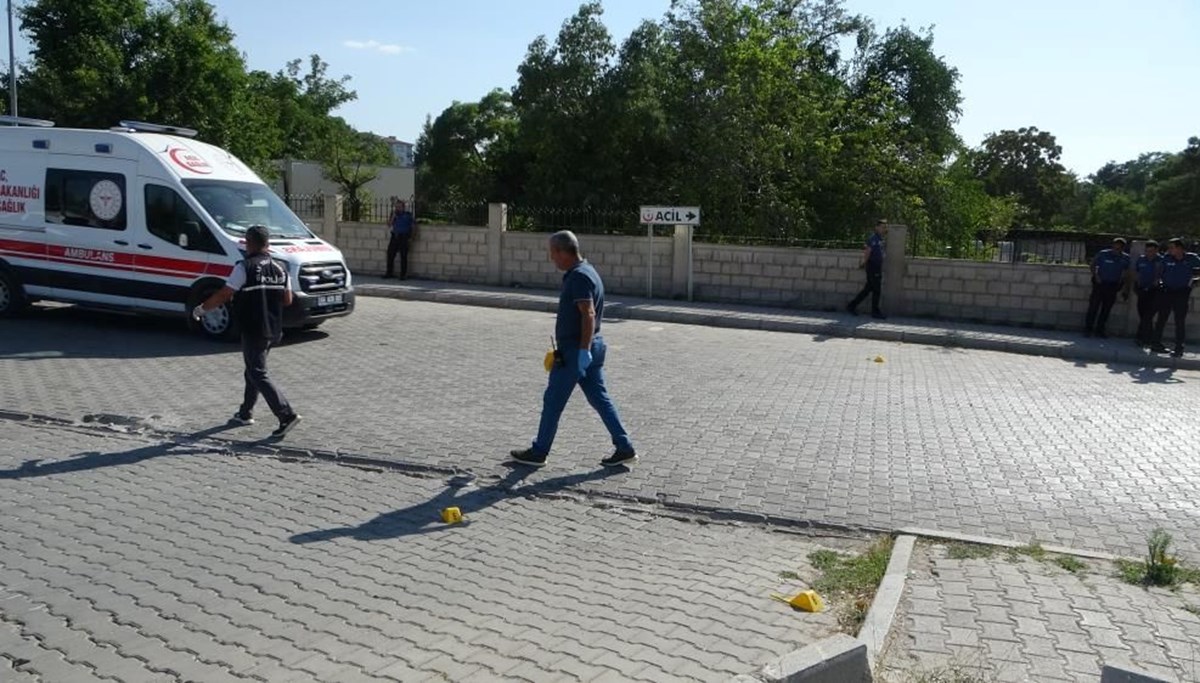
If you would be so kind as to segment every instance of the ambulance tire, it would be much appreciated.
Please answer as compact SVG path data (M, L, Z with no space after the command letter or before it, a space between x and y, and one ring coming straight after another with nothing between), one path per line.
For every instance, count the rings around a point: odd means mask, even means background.
M230 342L236 341L238 337L238 331L233 316L232 306L228 302L219 309L211 312L202 321L197 321L192 318L190 312L197 305L203 302L220 289L217 285L195 290L188 304L188 319L189 329L213 341Z
M10 317L25 310L28 306L29 302L22 286L14 274L0 265L0 318Z

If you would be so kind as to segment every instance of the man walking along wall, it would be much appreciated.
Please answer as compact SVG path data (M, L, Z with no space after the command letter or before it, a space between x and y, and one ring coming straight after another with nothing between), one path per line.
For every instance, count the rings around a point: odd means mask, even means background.
M616 451L600 463L607 467L618 467L638 459L634 447L607 390L604 369L608 349L600 333L604 306L604 287L600 276L592 265L582 258L578 238L570 231L560 231L549 238L549 258L564 274L556 321L555 338L557 347L543 399L543 407L537 435L530 448L511 452L511 462L536 468L544 466L554 441L562 413L576 385L580 386L590 405L596 410L611 436Z

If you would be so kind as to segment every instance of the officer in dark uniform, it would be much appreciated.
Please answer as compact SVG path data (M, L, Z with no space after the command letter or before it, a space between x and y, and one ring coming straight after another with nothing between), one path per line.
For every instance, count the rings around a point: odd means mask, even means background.
M1154 339L1154 325L1159 306L1161 287L1162 258L1157 241L1150 240L1145 243L1144 252L1135 263L1134 269L1139 321L1136 339L1137 344L1142 347L1150 346Z
M880 302L882 290L883 266L885 255L885 245L886 221L881 219L876 223L873 233L867 238L860 266L866 272L866 282L863 289L846 307L847 311L853 315L857 315L857 307L869 296L871 297L872 317L878 319L886 318L880 307Z
M1167 351L1162 342L1168 317L1174 316L1176 331L1173 357L1182 357L1184 349L1187 313L1189 308L1191 291L1200 277L1200 257L1195 253L1186 252L1183 240L1179 237L1169 241L1168 252L1162 263L1162 279L1163 288L1152 350L1160 354Z
M193 316L197 319L234 298L234 316L240 330L245 368L245 387L243 403L231 421L245 425L254 424L253 410L260 394L265 398L270 408L280 422L270 436L282 439L301 419L268 376L266 362L270 347L281 340L283 309L293 303L286 270L269 256L269 231L265 226L251 226L246 233L246 258L237 264L223 288L193 310Z
M558 350L544 395L542 413L537 435L530 448L511 452L511 462L532 467L543 467L555 438L561 415L576 385L580 386L590 405L596 410L610 434L615 448L615 453L600 462L603 466L612 468L628 464L638 459L635 449L607 391L604 370L607 348L600 331L604 305L604 286L595 268L580 256L578 237L568 231L561 231L551 236L549 243L550 258L564 274L555 331Z
M1131 258L1125 251L1126 241L1122 238L1115 238L1110 249L1101 250L1091 264L1092 288L1088 309L1085 320L1084 335L1090 337L1106 338L1106 324L1117 297L1128 286L1131 266ZM1125 293L1126 299L1128 295L1127 289Z

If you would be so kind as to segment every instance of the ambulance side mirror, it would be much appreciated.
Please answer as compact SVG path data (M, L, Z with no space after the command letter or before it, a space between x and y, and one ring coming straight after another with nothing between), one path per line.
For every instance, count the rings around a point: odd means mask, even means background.
M183 223L183 230L178 236L178 243L180 247L187 249L194 243L199 243L200 239L200 227L198 223L194 221L187 221Z

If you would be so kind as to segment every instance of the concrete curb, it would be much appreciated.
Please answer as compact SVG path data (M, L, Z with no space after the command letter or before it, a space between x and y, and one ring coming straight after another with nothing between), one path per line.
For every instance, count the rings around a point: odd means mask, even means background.
M1139 350L1102 346L1081 346L1067 341L1018 336L1013 334L977 332L951 329L919 328L897 323L868 322L852 326L833 318L799 317L784 309L774 312L743 312L702 306L689 309L668 301L625 304L615 297L604 309L607 318L782 332L839 338L853 338L978 350L984 350L1088 362L1123 364L1146 368L1200 370L1200 358L1186 357L1178 359L1145 353ZM514 292L424 288L417 286L360 284L355 287L359 296L553 313L557 307L556 301L543 295Z
M904 592L909 566L917 538L910 535L902 535L896 538L886 571L858 634L858 639L866 645L869 664L874 667L886 643Z
M872 679L866 645L861 641L844 634L837 634L785 655L765 665L760 671L761 679L769 683L870 683ZM741 680L754 680L752 677Z

